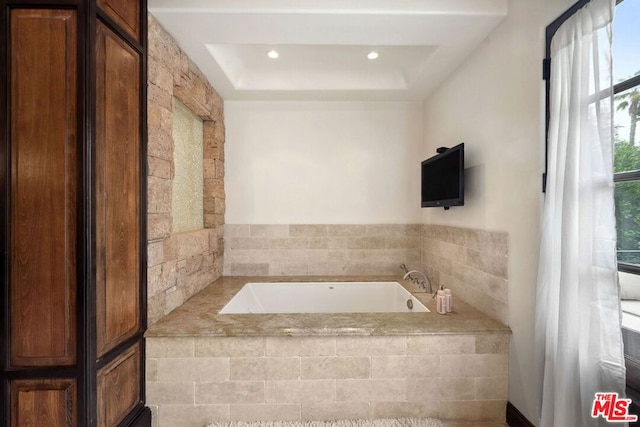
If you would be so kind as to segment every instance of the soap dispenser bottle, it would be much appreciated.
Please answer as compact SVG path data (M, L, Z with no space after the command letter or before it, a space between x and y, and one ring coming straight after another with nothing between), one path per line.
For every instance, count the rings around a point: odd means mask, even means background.
M446 303L446 312L448 313L452 312L452 291L448 288L444 288L443 291L445 295Z
M438 314L446 314L447 310L446 301L446 295L444 291L444 287L442 286L437 292L436 302L436 306Z

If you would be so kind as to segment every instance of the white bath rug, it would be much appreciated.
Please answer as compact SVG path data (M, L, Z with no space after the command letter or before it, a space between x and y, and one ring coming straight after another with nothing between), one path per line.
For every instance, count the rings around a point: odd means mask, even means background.
M403 418L399 419L374 419L370 420L364 419L347 420L325 421L268 421L246 422L218 422L209 424L205 427L445 427L442 422L433 418Z

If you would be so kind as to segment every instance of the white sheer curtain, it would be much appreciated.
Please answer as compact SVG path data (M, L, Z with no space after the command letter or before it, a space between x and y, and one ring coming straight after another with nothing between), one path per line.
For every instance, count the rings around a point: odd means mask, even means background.
M615 0L592 0L563 24L552 40L548 183L544 206L536 307L536 345L540 400L540 427L556 427L609 425L601 418L591 419L591 406L596 392L617 392L624 396L625 376L620 320L619 288L617 279L615 222L613 196L613 159L611 25L615 8Z

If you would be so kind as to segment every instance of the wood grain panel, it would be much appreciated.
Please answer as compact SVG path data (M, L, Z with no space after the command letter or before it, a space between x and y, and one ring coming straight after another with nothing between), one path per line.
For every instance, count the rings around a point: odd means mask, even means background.
M97 314L97 343L99 357L136 333L140 325L139 297L140 231L140 188L139 165L141 144L140 111L142 107L140 97L140 72L141 60L139 55L106 26L99 24L97 38L97 69L96 166Z
M62 379L58 380L22 380L10 382L11 396L11 427L43 426L54 427L68 427L77 426L77 418L76 407L77 395L75 381L70 379Z
M11 311L11 362L13 366L72 365L76 362L75 318L76 296L76 251L77 144L77 126L76 13L71 10L16 10L11 11L10 74L11 211L11 280L10 289Z
M140 391L141 375L141 365L140 344L136 344L98 372L98 427L116 426L141 399Z
M98 0L97 2L98 6L124 30L136 40L140 42L140 2L128 0Z

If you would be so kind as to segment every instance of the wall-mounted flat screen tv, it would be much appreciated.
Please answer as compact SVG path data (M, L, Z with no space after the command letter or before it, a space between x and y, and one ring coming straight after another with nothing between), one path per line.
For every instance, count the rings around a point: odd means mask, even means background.
M443 207L447 209L451 206L464 206L464 142L451 148L442 148L438 149L438 154L423 161L421 168L421 207Z

